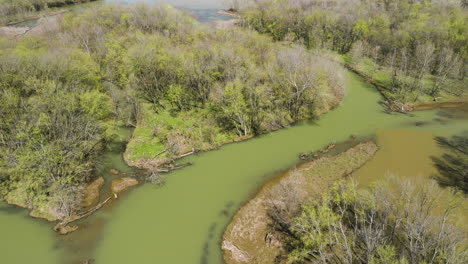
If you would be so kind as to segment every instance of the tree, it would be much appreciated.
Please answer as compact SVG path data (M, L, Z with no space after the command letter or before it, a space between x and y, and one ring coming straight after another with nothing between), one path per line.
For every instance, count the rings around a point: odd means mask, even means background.
M433 85L430 89L429 94L433 96L437 96L441 89L446 83L446 81L451 75L453 79L458 77L460 73L460 69L463 64L460 58L459 54L455 54L451 49L445 48L440 52L437 62L436 71L436 77L434 81Z
M463 80L466 74L467 48L466 13L458 0L448 1L420 1L400 0L396 1L380 0L370 1L346 0L323 1L285 1L265 0L254 1L240 7L242 25L270 35L277 41L295 41L304 45L309 49L313 48L330 49L341 54L348 54L352 59L348 65L364 75L370 75L390 91L394 98L407 101L417 99L421 95L437 96L442 87L450 93L457 95L465 93ZM358 56L373 67L357 67ZM359 43L366 43L364 52L358 52Z
M237 81L227 83L222 94L220 107L221 107L223 114L235 127L239 136L245 136L250 134L250 127L249 110L244 98L243 92L243 88L242 84L239 80L235 80Z
M82 186L94 177L99 155L106 145L111 142L118 127L130 125L136 128L130 143L131 160L137 163L144 158L158 159L153 164L167 163L192 149L207 150L242 137L259 134L284 127L295 121L313 117L329 109L341 99L344 88L338 64L331 62L326 55L314 53L296 45L291 47L272 42L270 38L249 30L234 28L227 31L216 31L203 27L197 27L190 17L166 5L101 5L78 12L71 12L57 20L58 26L29 37L0 43L0 180L2 196L16 197L22 205L32 208L51 207L62 216L77 212ZM282 38L285 33L295 40L311 36L306 27L310 21L295 25L295 21L281 12L276 12L282 23L267 20L271 32ZM303 16L301 8L295 8L294 13ZM295 26L297 32L289 30L285 25ZM164 156L153 156L163 149ZM281 0L278 5L286 6ZM319 15L318 20L327 18Z
M435 48L430 41L421 45L417 45L415 53L416 65L414 68L416 71L416 76L414 80L411 91L418 90L422 88L423 82L422 84L423 79L430 69L431 68L431 64L433 60L433 56Z
M287 227L289 231L283 241L287 244L284 248L288 253L288 262L293 263L313 262L318 263L431 263L465 263L468 259L468 250L462 230L454 225L457 209L460 205L460 200L456 197L445 204L439 203L443 193L434 183L419 183L416 190L414 182L407 181L392 177L379 182L369 189L364 190L358 189L356 185L348 182L338 182L318 201L302 204L302 208L296 216L288 219L283 218L283 226Z
M280 53L277 59L278 60L279 72L275 74L271 77L277 80L280 89L279 92L285 100L285 104L293 120L298 120L303 118L306 116L312 116L315 100L317 96L317 91L316 86L320 77L317 69L310 63L312 59L311 55L298 48L294 48Z

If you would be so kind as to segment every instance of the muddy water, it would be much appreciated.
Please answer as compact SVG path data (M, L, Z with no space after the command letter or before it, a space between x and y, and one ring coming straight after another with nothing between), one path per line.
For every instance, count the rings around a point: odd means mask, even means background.
M376 134L377 143L380 148L374 158L353 174L354 178L360 186L367 186L380 178L391 176L396 176L402 179L409 179L417 184L431 181L438 172L431 159L431 157L442 155L445 150L440 147L434 139L434 135L448 137L468 131L468 126L463 127L454 127L451 129L442 129L438 127L428 130L416 129L379 129ZM461 204L461 207L457 216L457 223L468 229L466 225L468 221L468 199L464 199ZM447 201L455 198L453 194L449 189L445 189L443 192L444 201L439 201L443 207Z
M403 178L429 178L438 171L432 164L430 157L440 155L442 151L433 139L435 134L431 131L409 130L387 130L383 129L377 131L376 136L379 150L374 158L358 171L354 175L361 185L366 185L376 180L376 178L385 174L394 174Z
M218 150L189 157L182 162L190 161L194 165L167 175L167 184L160 188L144 185L130 192L110 207L99 212L86 221L84 229L71 236L58 239L44 222L25 217L23 209L19 213L11 212L11 207L0 211L0 256L7 256L7 263L31 263L24 254L25 250L34 255L34 263L69 263L79 259L95 258L97 264L140 263L166 263L170 264L201 263L221 263L220 241L223 230L236 210L252 195L258 187L277 172L292 166L298 162L298 153L321 149L330 143L344 141L352 136L370 136L392 130L408 130L423 134L428 138L437 135L445 135L468 129L467 109L447 109L416 112L408 115L385 113L379 102L381 98L375 89L364 83L356 75L348 74L348 94L341 106L317 120L309 121L241 143L227 145ZM397 154L389 143L388 156L401 155L413 140L395 135L387 137L377 137L384 141L395 142L401 146ZM419 163L413 162L414 168L409 166L406 174L429 173L428 160L424 160ZM382 162L377 164L367 175L380 175L393 165ZM121 166L123 160L119 157L108 161L111 165ZM416 151L410 157L417 157L420 153ZM422 146L426 151L433 147Z

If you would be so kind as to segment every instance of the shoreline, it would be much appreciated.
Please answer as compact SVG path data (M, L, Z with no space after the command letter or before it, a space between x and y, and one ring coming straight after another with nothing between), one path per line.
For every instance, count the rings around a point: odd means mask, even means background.
M338 101L330 105L328 109L318 114L318 117L306 119L292 123L284 127L280 128L257 135L250 135L234 139L223 143L218 146L214 146L203 150L192 150L192 152L183 154L174 158L164 160L165 158L140 159L133 161L128 159L128 156L126 155L127 147L123 153L123 159L128 166L140 169L144 169L150 171L158 168L158 165L163 164L169 164L169 168L162 168L167 171L161 171L161 173L166 173L179 168L176 163L179 160L181 160L187 156L193 154L217 150L225 145L243 142L270 133L293 126L297 123L316 119L333 110L340 105L344 97ZM463 98L458 100L435 102L419 102L406 108L406 111L399 111L392 108L393 103L386 97L384 92L380 89L386 89L385 87L381 87L364 74L345 64L341 63L346 69L356 74L366 82L374 86L388 104L389 109L393 112L401 112L405 113L413 111L425 110L441 108L456 108L468 104L468 98ZM50 222L56 222L61 220L49 218L45 215L37 214L37 210L41 211L40 209L34 208L28 208L27 205L23 205L9 202L4 199L8 204L19 207L24 208L29 210L29 215L34 218L45 219ZM22 21L9 23L10 26L23 22L39 18L50 17L68 12L66 9L54 12L44 15L37 15L34 17L30 17ZM217 13L233 17L239 17L236 13L230 12L227 10L219 10ZM137 185L131 186L130 190L144 183L140 181ZM82 184L86 187L93 182L92 181ZM239 21L236 19L232 19L227 22ZM98 192L102 192L102 188L98 188ZM111 199L109 203L112 203L115 199ZM132 138L125 144L128 145ZM103 191L107 193L107 189ZM83 207L82 210L87 209ZM96 177L91 180L97 179Z
M414 111L427 110L447 108L457 108L462 107L468 104L468 97L463 97L456 99L458 97L449 98L445 100L439 101L432 101L423 102L423 101L411 103L406 103L396 100L392 100L386 95L384 91L388 91L388 88L377 83L369 76L357 70L351 66L345 63L340 62L345 68L361 77L368 83L375 87L375 88L381 95L385 101L386 105L391 112L402 113L409 113Z
M340 105L344 97L341 100L331 106L328 110L324 111L317 117L299 121L292 123L285 127L257 135L249 135L233 140L225 142L218 146L202 150L194 150L190 153L183 154L173 159L161 158L163 159L141 159L134 161L129 160L126 154L127 146L123 153L121 153L123 159L127 166L137 169L142 169L149 172L158 167L153 164L172 164L173 167L168 168L167 171L162 171L163 174L171 172L173 170L178 169L176 162L190 155L218 150L225 145L239 143L249 140L293 126L298 123L319 118L323 115L333 110ZM462 99L451 101L420 103L407 112L401 112L390 109L392 112L407 113L413 111L421 111L442 108L458 108L462 106L468 105L468 99ZM21 208L27 209L31 217L38 219L43 219L51 223L54 223L60 221L59 219L52 219L35 213L36 209L21 205L13 202L11 203L7 201L4 196L3 200L9 205ZM376 84L370 81L356 71L346 67L347 69L356 74L365 81L376 87L377 91L381 94L383 99L387 102L387 98L383 94ZM140 180L137 185L132 186L124 191L132 190L145 182ZM85 188L100 177L96 177L82 186ZM108 193L112 191L108 190L103 190L101 188L97 191L100 192ZM126 147L133 138L131 138L125 142ZM295 165L299 166L305 162L302 160ZM108 204L112 204L115 199L111 199ZM88 208L83 208L84 209L90 209ZM259 187L262 188L263 185Z
M291 123L287 126L270 131L257 135L249 135L236 138L236 139L225 142L218 146L214 146L211 148L200 150L193 150L189 153L182 154L177 157L172 159L166 158L145 159L141 158L134 161L128 159L127 146L131 141L133 136L125 142L125 150L121 155L126 165L135 169L145 170L149 173L154 170L157 170L159 165L171 165L167 168L163 168L160 174L165 174L177 169L185 167L183 164L180 168L176 163L176 162L190 155L212 151L216 151L226 145L239 143L269 134L284 129L288 128L302 122L319 118L323 115L328 113L338 107L344 98L343 98L331 105L328 110L324 110L316 117L302 120ZM55 227L61 226L62 222L66 222L67 225L80 219L76 219L72 221L67 220L78 217L84 211L86 214L86 211L96 206L99 206L101 199L104 194L112 193L108 185L112 184L105 182L97 191L98 201L91 206L81 208L80 212L63 219L47 217L47 215L43 215L37 214L37 208L32 208L9 202L4 198L3 199L7 204L28 210L28 215L37 219L43 219L51 223L55 223ZM91 184L100 177L93 177L90 181L83 184L83 189L82 194L84 194L86 189ZM125 189L124 192L129 191L145 183L145 181L139 181L137 184ZM67 231L63 233L57 228L56 228L59 234L67 234L75 231L78 229L63 229ZM105 205L113 204L113 202L118 198L107 200ZM106 190L102 189L107 186Z
M377 145L372 141L358 142L353 146L349 147L334 155L317 157L305 162L299 163L295 166L285 171L279 173L274 177L262 184L254 195L243 204L236 212L223 232L221 248L224 262L228 264L243 263L263 263L267 260L274 260L282 250L279 238L282 235L269 228L273 223L268 215L270 203L277 200L279 205L288 200L288 195L293 193L294 199L305 200L310 196L319 195L318 191L328 187L330 183L341 178L345 178L361 167L374 156L378 149ZM338 175L327 174L329 170L336 170ZM329 146L317 152L326 153Z
M240 143L260 137L278 131L289 128L303 122L320 119L324 115L334 110L340 106L346 95L345 95L337 101L332 104L326 109L320 112L317 116L297 121L291 123L286 126L275 129L270 131L266 131L262 133L257 135L253 135L239 136L232 140L224 142L217 146L213 146L209 148L197 150L192 147L192 151L180 155L174 158L139 158L135 160L129 160L129 153L127 153L127 147L122 154L125 162L128 166L133 167L138 169L142 169L150 171L157 169L157 165L161 165L170 164L176 165L175 162L184 158L190 155L212 151L218 150L226 145ZM133 139L133 133L131 137L127 142L127 146ZM163 171L165 174L173 170Z
M45 3L45 8L37 10L30 11L26 13L19 13L10 16L13 18L17 15L17 16L26 15L22 18L18 19L7 22L0 23L0 27L10 26L14 26L14 25L32 20L39 19L44 17L53 16L62 13L67 12L66 8L94 2L98 2L100 0L80 0L76 2L68 1L60 1Z
M220 9L222 10L217 11L218 14L232 17L238 18L241 16L237 14L237 12L229 10L224 9Z
M68 12L67 10L60 10L56 11L43 14L39 14L19 20L20 21L15 21L4 24L0 24L0 28L3 27L15 27L15 25L26 22L34 20L38 20L40 19L58 15Z

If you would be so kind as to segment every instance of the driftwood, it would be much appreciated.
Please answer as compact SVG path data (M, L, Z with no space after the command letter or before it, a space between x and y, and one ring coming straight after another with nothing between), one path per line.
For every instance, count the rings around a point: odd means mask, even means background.
M154 155L152 159L154 159L167 151L167 149L165 149L161 151L156 154L155 153L155 157Z
M176 157L173 159L179 159L190 155L195 153L195 149L193 147L191 151Z
M162 164L162 166L166 165L167 167L156 168L155 171L155 172L160 173L167 173L171 171L185 167L191 165L191 163L188 163L180 165L173 165L173 162L178 159L180 159L195 153L195 149L193 147L191 151L186 153L179 156L174 157L171 161L164 164ZM163 150L155 155L153 158L154 159L155 158L166 151L167 150Z
M336 144L329 144L327 147L321 150L316 152L305 153L300 153L299 155L299 159L304 160L306 160L312 157L315 158L317 158L321 155L319 154L324 154L330 151L336 147Z
M326 153L330 151L331 150L336 147L336 144L332 144L328 145L325 149L321 150L322 153Z
M88 217L101 208L108 202L112 199L112 196L109 196L108 198L94 207L87 211L81 214L74 215L67 218L58 223L54 228L55 231L59 231L64 229L71 223L84 218ZM76 230L75 228L73 231Z
M160 172L167 173L171 171L179 169L192 165L193 164L189 162L184 164L183 164L175 166L174 166L167 168L158 168L157 170L158 174Z

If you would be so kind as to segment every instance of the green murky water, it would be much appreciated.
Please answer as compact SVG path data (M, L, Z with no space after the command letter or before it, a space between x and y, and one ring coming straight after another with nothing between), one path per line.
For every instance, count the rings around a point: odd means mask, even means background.
M220 245L221 235L230 218L243 203L252 196L260 185L276 173L298 163L298 153L320 149L332 142L344 141L351 136L370 136L379 131L403 129L432 135L447 135L468 129L468 109L436 110L416 112L408 115L384 113L384 109L379 103L381 97L372 87L364 83L356 76L348 73L348 94L341 105L318 120L309 121L241 143L226 145L219 150L196 155L186 158L194 165L167 175L166 185L160 188L149 185L144 185L131 191L127 195L87 220L82 230L70 236L57 238L46 223L26 217L24 211L0 206L0 255L3 263L71 263L92 257L98 264L141 263L183 264L196 263L222 263ZM114 157L108 160L110 165L117 167L122 166L122 159ZM386 170L386 163L381 163L376 171L383 174Z
M342 105L317 121L310 121L242 143L228 145L219 150L191 157L187 160L193 162L194 166L169 174L166 186L160 189L147 185L137 189L117 205L112 214L112 218L96 248L95 256L97 263L221 263L220 239L223 231L233 213L268 177L281 170L292 166L298 161L297 154L304 151L319 149L334 141L344 141L352 135L364 136L374 134L377 129L398 129L405 128L437 134L453 133L468 128L468 122L463 114L452 110L418 112L410 115L386 114L378 103L381 98L373 88L360 81L356 76L349 74L349 92Z
M54 235L51 231L51 226L40 220L35 220L30 218L25 210L9 206L0 201L0 262L3 263L58 263L58 258L59 250L55 248Z

